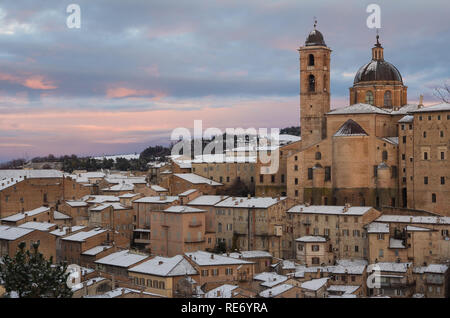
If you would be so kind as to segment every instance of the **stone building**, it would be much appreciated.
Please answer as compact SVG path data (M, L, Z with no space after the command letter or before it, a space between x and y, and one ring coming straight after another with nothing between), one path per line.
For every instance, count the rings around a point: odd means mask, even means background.
M354 258L357 259L366 259L369 254L369 248L365 226L379 217L381 213L372 207L353 207L349 205L343 206L319 206L297 205L287 210L286 230L283 235L287 241L294 242L297 238L305 236L322 236L327 238L327 250L333 254L333 258L340 259ZM294 244L283 249L285 258L294 258L296 254Z
M445 103L429 107L407 103L407 89L397 68L385 60L384 49L381 45L378 36L372 51L372 60L358 70L350 91L349 106L330 111L329 80L331 51L326 45L322 35L315 27L300 50L300 113L301 133L300 150L287 157L287 195L297 202L321 205L340 205L348 203L360 206L373 206L380 210L389 207L402 207L436 212L445 215L449 213L449 188L448 181L449 161L447 156L448 140L448 125L450 106Z

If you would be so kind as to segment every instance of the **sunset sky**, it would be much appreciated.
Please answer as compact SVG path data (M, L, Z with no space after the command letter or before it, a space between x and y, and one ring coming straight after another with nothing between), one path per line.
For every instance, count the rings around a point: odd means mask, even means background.
M348 105L348 89L358 68L370 60L372 47L375 42L375 31L366 27L367 4L376 3L381 7L381 27L380 36L385 58L399 69L408 88L408 103L417 102L420 94L424 94L425 105L439 102L432 92L435 87L449 82L450 58L450 7L447 0L410 1L318 0L235 0L136 0L132 1L114 0L5 0L0 2L0 161L51 154L103 155L140 152L149 145L168 144L172 129L179 127L192 128L195 119L203 119L203 127L255 127L280 128L299 124L299 68L297 48L302 45L312 28L314 15L318 20L318 28L324 35L326 44L333 50L331 60L331 82L332 108ZM71 2L81 6L81 29L69 29L66 25L66 8Z

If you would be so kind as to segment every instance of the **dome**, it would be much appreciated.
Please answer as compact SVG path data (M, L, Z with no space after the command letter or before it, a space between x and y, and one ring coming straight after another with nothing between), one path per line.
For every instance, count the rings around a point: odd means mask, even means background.
M383 60L373 60L368 63L360 68L357 73L354 80L354 85L360 82L377 81L398 81L402 83L402 78L400 73L395 66Z
M315 29L312 31L311 31L306 40L305 45L306 46L326 46L323 36L321 32Z

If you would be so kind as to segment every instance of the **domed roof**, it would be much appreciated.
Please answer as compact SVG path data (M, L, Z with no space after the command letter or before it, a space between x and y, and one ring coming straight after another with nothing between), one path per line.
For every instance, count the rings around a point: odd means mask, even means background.
M354 85L360 82L375 81L397 81L402 82L402 77L400 73L396 67L390 63L383 60L373 60L361 67L356 74L354 81Z
M305 42L305 46L326 46L322 33L316 29L315 29L311 31L307 38Z

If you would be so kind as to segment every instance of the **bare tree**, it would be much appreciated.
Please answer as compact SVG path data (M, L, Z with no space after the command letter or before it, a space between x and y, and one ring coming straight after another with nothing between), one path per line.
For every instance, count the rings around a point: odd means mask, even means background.
M435 88L434 93L435 96L441 100L446 103L450 103L450 88L449 84L444 84L443 86Z

